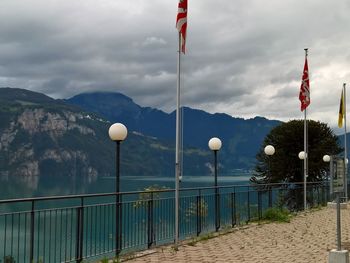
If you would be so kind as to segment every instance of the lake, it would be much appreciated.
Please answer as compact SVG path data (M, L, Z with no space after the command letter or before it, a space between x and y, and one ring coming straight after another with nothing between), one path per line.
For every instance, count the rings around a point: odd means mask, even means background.
M8 256L12 257L16 262L28 262L30 253L30 222L34 221L33 252L34 262L58 262L74 260L76 256L77 230L80 222L84 224L82 228L83 256L91 257L93 261L96 257L113 256L112 252L116 245L115 220L116 209L114 196L109 197L84 199L85 208L82 213L84 217L84 221L79 221L79 199L60 200L43 202L38 201L35 205L35 214L31 220L30 208L31 202L12 204L2 204L0 208L0 234L0 242L3 246L0 252L0 260ZM122 246L124 250L146 248L150 235L159 244L173 242L174 224L174 212L173 192L165 193L159 201L155 201L151 211L148 206L149 201L144 203L132 202L128 200L128 196L124 197L122 208L124 212L122 216ZM98 193L109 193L115 191L115 178L111 177L92 178L56 177L47 176L38 178L0 177L0 199L6 199ZM175 188L174 177L141 177L121 176L121 192L142 190L146 187L157 185L171 189ZM185 238L197 231L194 205L196 201L195 197L186 197L181 199L180 206L180 239ZM201 225L203 233L213 231L214 223L214 195L203 194L201 215L202 221ZM184 176L179 188L192 188L214 186L214 176ZM218 184L222 186L248 184L250 174L238 174L234 176L218 176ZM222 199L222 211L226 211L229 204L227 196L223 194ZM242 193L240 202L237 194L237 203L245 202L246 193ZM222 222L229 221L231 216L227 219L226 213L222 213ZM152 225L152 236L148 233L150 225ZM139 197L135 194L134 199Z
M115 192L115 177L85 178L78 178L63 176L61 177L43 176L41 177L0 177L0 199L26 198L30 197L49 196L71 195L78 194L106 193ZM140 191L149 186L156 185L171 189L175 188L174 177L170 176L153 177L151 176L121 176L121 192L132 191ZM180 184L180 188L206 187L214 185L214 176L184 176ZM242 184L249 184L250 173L237 173L231 176L218 176L218 185L222 186Z

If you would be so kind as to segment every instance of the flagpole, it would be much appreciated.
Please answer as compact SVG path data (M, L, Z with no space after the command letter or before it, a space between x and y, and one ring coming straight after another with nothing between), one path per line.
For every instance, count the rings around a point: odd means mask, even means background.
M176 136L175 169L175 234L174 232L175 238L175 247L177 248L178 244L179 232L179 178L180 174L179 159L179 146L180 142L179 138L180 134L180 75L181 53L181 33L179 33L179 42L178 55L177 76L177 98L176 119Z
M305 152L304 161L304 210L308 209L307 208L307 198L306 200L307 186L306 182L307 180L307 160L308 156L307 149L306 144L307 146L307 141L306 136L307 138L306 118L307 112L306 114L307 109L305 109L304 112L304 154Z
M307 168L308 163L307 140L307 120L306 122L307 116L307 110L305 107L304 112L304 154L305 152L304 161L304 209L306 212L307 208L307 180L308 166ZM307 59L308 53L308 48L305 48L305 60Z
M344 139L344 155L345 173L344 181L345 187L344 186L345 196L345 201L346 203L348 199L348 195L347 188L348 188L347 183L348 180L347 175L348 177L347 170L347 165L348 167L347 160L347 135L346 116L346 83L343 83L344 101Z
M184 152L183 154L184 148L184 143L183 139L184 129L184 106L180 107L180 113L181 111L180 118L180 126L179 143L180 144L179 151L179 164L180 168L179 177L179 183L181 183L183 175L183 158Z

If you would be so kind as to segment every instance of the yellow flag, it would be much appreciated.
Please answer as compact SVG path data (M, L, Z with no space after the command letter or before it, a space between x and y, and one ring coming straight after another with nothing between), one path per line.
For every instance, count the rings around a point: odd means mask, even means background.
M342 90L340 102L339 114L338 121L338 126L340 129L343 125L343 120L345 111L344 106L344 97L343 90Z

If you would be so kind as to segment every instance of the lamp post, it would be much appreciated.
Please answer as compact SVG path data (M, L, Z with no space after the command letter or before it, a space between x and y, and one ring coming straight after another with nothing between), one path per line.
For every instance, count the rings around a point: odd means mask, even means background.
M344 180L344 190L345 194L344 199L345 197L345 202L349 201L348 200L348 162L349 162L348 158L345 158L345 166L344 173L345 173Z
M307 206L306 196L307 188L306 183L307 179L305 175L304 178L304 209L306 212ZM298 157L300 160L304 160L306 157L306 155L304 151L300 151L302 152L299 152Z
M220 208L218 191L217 184L217 152L221 149L222 143L220 139L216 137L214 137L210 139L208 145L211 151L212 150L214 153L214 173L215 179L214 183L215 189L215 221L216 231L218 231L220 227L220 218L219 220L220 212Z
M110 139L116 142L116 183L115 187L116 197L116 256L118 256L121 250L121 220L121 216L122 210L120 206L120 143L126 139L127 135L127 129L124 124L118 123L114 123L116 124L111 125L109 129L109 135Z
M268 157L268 175L270 179L270 173L271 169L270 160L271 156L275 153L275 149L272 145L268 145L264 148L264 152ZM271 187L267 187L269 188L269 206L271 209L272 205L272 194Z
M323 157L323 161L327 163L330 163L331 159L332 158L328 155L324 155ZM330 176L330 174L328 174L329 179L331 179Z
M330 163L329 169L329 173L327 175L329 181L330 187L330 192L332 195L333 191L333 178L330 177L332 177L331 168L331 157L328 155L324 155L323 157L323 161L327 163Z

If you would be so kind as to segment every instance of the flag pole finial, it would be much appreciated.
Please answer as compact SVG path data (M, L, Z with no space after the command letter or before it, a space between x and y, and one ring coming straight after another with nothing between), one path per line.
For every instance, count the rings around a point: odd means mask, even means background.
M305 52L305 55L307 58L308 54L308 48L304 48Z
M343 83L343 87L345 88L346 87L346 83Z

